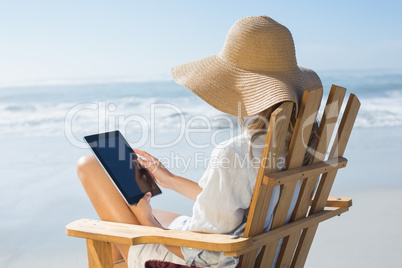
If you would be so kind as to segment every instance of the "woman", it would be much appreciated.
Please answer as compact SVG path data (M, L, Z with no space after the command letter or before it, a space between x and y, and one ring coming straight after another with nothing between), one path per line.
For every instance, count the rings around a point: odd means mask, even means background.
M78 175L89 197L99 216L103 220L212 233L228 233L243 234L259 165L255 160L261 158L265 135L260 135L266 131L267 121L275 107L285 101L293 101L295 105L293 122L304 90L310 88L321 86L320 78L311 70L297 66L292 36L287 28L267 16L254 16L241 19L234 24L230 30L222 50L219 54L173 68L172 73L176 82L188 88L213 107L225 113L237 116L243 123L245 118L251 122L242 134L223 143L213 150L211 157L218 160L218 165L209 166L198 183L171 173L154 157L143 151L136 149L136 153L145 159L139 159L140 164L146 166L153 174L158 184L162 187L171 189L195 201L192 217L180 216L173 213L153 210L149 204L150 194L145 195L136 206L127 206L124 201L94 157L84 156L78 161ZM215 267L236 267L238 260L220 253L180 247L157 245L145 245L131 246L118 245L112 249L115 260L124 257L130 267L144 267L144 262L149 259L165 260L181 264ZM273 210L279 195L277 188L273 193L265 227L267 231L270 227ZM282 168L285 161L280 161L277 168Z

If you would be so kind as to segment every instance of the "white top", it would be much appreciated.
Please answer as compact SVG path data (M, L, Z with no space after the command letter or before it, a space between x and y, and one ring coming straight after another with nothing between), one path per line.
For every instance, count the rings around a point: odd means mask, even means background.
M253 140L252 154L253 158L250 161L249 152L249 147L250 135L245 131L240 135L219 144L212 152L208 167L199 182L200 186L203 190L198 196L193 208L193 213L191 220L187 220L185 229L192 231L212 233L225 233L230 234L243 235L254 188L256 180L265 140L265 135L260 135ZM182 252L188 265L206 266L215 267L236 267L238 260L231 257L224 256L222 253L210 252L196 249L182 248ZM273 191L265 224L264 231L268 231L272 223L273 213L274 209L278 201L280 193L280 189L277 185ZM288 222L295 205L300 187L300 181L295 191L287 217ZM279 170L283 169L284 163L284 158L280 161L273 163L272 159L268 159L271 165L277 165Z

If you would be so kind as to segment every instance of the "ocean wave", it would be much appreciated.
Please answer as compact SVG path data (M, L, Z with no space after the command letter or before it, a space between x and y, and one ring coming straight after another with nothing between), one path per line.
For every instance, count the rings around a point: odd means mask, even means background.
M388 92L388 97L369 98L365 98L361 99L361 108L358 115L356 122L356 127L377 127L398 126L402 126L402 94L399 92Z
M10 104L12 105L4 105L1 107L0 105L0 111L9 111L13 112L24 111L31 111L29 112L35 111L36 108L35 107L31 105L27 105L15 104L16 105Z

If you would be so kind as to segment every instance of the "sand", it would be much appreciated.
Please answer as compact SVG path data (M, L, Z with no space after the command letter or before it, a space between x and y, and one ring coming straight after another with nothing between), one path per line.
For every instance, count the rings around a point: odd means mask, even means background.
M65 236L65 224L77 219L97 217L76 176L75 163L79 156L90 152L86 149L80 149L73 146L62 136L58 137L2 138L0 142L0 168L1 172L0 187L0 235L2 242L0 246L0 267L87 267L85 240ZM398 207L402 200L402 169L400 151L402 147L402 128L396 127L387 128L358 128L354 130L345 156L349 159L348 167L339 172L332 194L353 197L353 205L349 212L320 225L307 262L306 267L399 267L402 262L400 251L402 247L402 230L399 225L402 219ZM192 202L166 189L162 195L153 199L152 204L155 208L168 209L181 214L191 214ZM192 149L183 142L173 148L161 149L151 149L144 147L156 156L167 156L172 153L184 156L193 156L195 151L209 154L212 148ZM197 181L202 174L203 169L200 165L197 169L191 168L181 175ZM173 172L179 173L184 167L172 168ZM198 141L207 141L208 137L198 137ZM173 138L165 134L163 139Z

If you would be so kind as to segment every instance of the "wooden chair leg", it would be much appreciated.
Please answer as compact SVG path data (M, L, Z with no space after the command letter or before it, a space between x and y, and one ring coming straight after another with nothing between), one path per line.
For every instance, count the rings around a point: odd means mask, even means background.
M110 242L96 241L91 239L87 239L87 244L88 258L89 268L113 268L113 262L112 257L111 244Z

